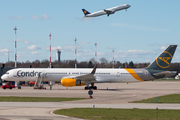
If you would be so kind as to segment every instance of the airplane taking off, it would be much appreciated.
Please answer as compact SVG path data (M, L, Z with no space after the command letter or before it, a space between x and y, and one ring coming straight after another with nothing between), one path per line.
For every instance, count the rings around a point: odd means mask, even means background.
M159 57L156 58L153 63L152 63L146 68L141 69L121 68L123 69L117 68L118 69L95 68L98 66L95 66L93 70L88 68L75 68L77 69L71 68L23 68L13 69L6 72L1 78L2 80L11 81L36 81L39 77L45 81L61 81L62 86L69 87L86 85L85 89L97 89L97 87L93 85L95 84L93 83L119 83L144 81L148 81L157 79L165 77L169 77L176 74L178 72L174 71L168 71L172 59L177 46L178 45L170 45L166 50L161 53ZM91 84L91 86L88 85Z
M110 14L113 14L117 11L125 9L126 11L130 6L131 8L131 6L127 4L123 4L125 5L122 5L114 7L107 9L106 9L96 12L91 13L84 9L82 9L83 13L84 13L84 17L95 17L107 14L108 17Z

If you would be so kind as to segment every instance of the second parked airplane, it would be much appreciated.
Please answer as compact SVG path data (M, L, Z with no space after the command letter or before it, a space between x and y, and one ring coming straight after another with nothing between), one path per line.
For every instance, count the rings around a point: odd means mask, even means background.
M130 69L132 68L118 69L120 68L115 69L97 68L97 71L96 69L96 65L93 70L88 68L87 69L83 68L76 68L78 69L70 68L23 68L13 69L6 72L1 78L2 79L8 81L36 81L39 77L43 78L44 81L61 81L62 86L69 87L86 85L85 89L94 88L92 89L97 89L97 87L93 85L95 84L93 83L110 83L108 82L114 83L129 82L148 81L157 79L174 75L176 74L176 71L168 71L172 59L177 46L178 45L170 45L166 50L161 53L159 57L156 58L152 64L150 64L147 68L139 69ZM91 84L91 86L88 85Z

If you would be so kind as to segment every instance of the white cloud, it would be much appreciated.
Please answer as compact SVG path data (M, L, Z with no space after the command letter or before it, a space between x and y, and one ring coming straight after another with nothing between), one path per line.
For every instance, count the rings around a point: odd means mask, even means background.
M21 42L25 44L29 44L31 42L27 40L23 40L17 39L18 42Z
M40 20L40 17L36 16L35 17L34 15L30 17L35 20Z
M75 50L75 46L70 46L72 45L68 46L64 46L62 47L62 51L67 52L71 52Z
M23 17L19 16L10 16L10 19L23 19Z
M52 47L51 50L59 50L57 49L61 50L61 47L59 46L57 47Z
M0 49L0 52L5 53L3 52L8 52L10 50L6 49Z
M163 50L168 46L161 46L161 48L159 49Z
M30 46L26 49L31 50L41 49L41 47L38 47L34 45L32 45Z
M90 43L87 41L83 41L78 43L80 45L85 45Z
M37 20L46 20L51 18L47 15L45 14L44 13L41 17L33 15L31 17L32 19Z
M136 53L143 54L147 54L148 52L149 51L139 50L128 50L127 53Z
M126 27L140 30L151 31L155 31L166 32L170 31L167 29L155 28L148 26L134 25L127 24L123 23L112 23L109 25L120 27Z
M41 52L34 51L30 53L33 55L38 54L41 54Z
M41 18L44 19L50 19L50 17L45 14L43 14Z
M138 50L129 50L125 51L119 51L114 53L118 54L118 56L120 56L123 57L121 56L128 57L132 57L146 55L152 54L156 53L152 51Z

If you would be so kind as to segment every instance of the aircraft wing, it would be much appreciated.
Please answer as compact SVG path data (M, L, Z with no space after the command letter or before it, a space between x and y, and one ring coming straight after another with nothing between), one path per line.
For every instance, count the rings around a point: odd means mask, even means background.
M96 65L90 74L83 75L77 76L71 76L62 78L61 81L62 86L66 86L69 87L74 86L78 86L85 85L85 82L88 81L95 81L96 79L94 75L96 71L97 65Z
M104 11L107 15L108 17L110 14L114 14L115 12L115 10L111 11L113 10L108 10L104 9Z
M104 9L104 12L106 12L106 14L111 14L112 12L112 11Z
M97 65L93 68L93 69L91 73L86 75L83 75L75 77L75 79L83 81L88 81L95 80L95 79L94 75L96 71Z

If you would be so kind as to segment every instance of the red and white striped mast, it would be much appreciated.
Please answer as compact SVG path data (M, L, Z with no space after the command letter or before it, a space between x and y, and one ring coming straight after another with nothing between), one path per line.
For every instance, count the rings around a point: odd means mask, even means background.
M77 59L76 61L77 57L77 53L76 48L77 50L76 45L76 41L78 40L75 38L74 42L75 40L75 68L77 68Z
M50 59L49 68L51 68L51 32L49 36L50 38Z
M95 43L95 66L97 63L96 64L97 59L97 43Z
M15 25L15 28L12 30L15 30L15 70L17 66L16 60L17 62L17 54L16 41L16 31L17 29Z
M114 50L112 51L113 53L113 62L112 60L113 64L112 62L112 68L114 68Z

